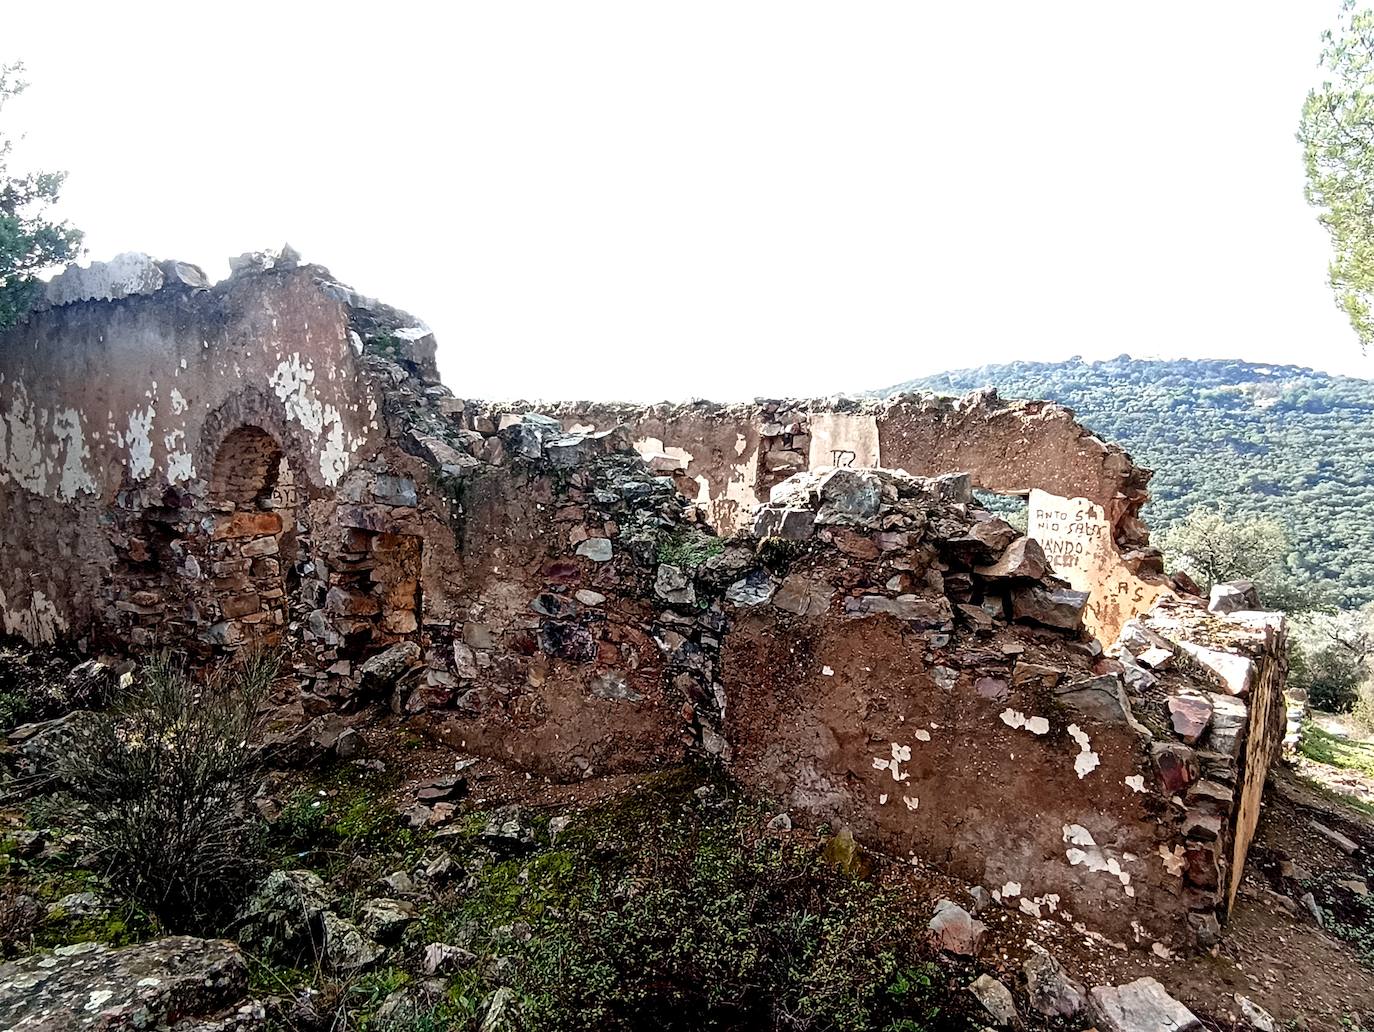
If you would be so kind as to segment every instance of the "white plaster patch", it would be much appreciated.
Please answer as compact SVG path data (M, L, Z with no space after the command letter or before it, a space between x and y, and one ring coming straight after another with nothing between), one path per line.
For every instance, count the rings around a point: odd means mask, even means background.
M92 991L84 1008L87 1012L96 1013L114 994L113 990L104 989Z
M1021 884L1016 882L1008 881L1001 887L1000 892L1003 897L1007 898L1020 895L1021 891Z
M908 811L916 811L919 806L919 798L906 796L902 797Z
M297 422L312 435L319 436L324 429L324 410L313 388L315 374L313 366L303 363L299 353L294 353L288 358L280 362L269 378L269 384L285 407L287 417Z
M1061 898L1058 893L1051 893L1035 897L1031 901L1039 907L1047 908L1051 914L1055 913L1058 908Z
M170 399L173 415L179 415L185 413L188 409L188 404L185 398L176 388L172 388L170 392Z
M294 353L277 365L267 381L283 404L287 418L299 423L312 437L319 448L319 468L322 481L334 487L350 467L353 454L364 442L345 432L341 415L338 409L321 401L314 387L316 376L313 366L302 361L299 353Z
M636 442L632 445L649 467L657 472L667 472L673 469L687 470L694 456L683 448L676 446L666 446L660 438L646 437ZM574 427L571 432L578 433L578 428Z
M10 401L0 415L0 482L13 482L34 493L69 501L82 492L95 493L96 485L85 467L90 455L79 410L70 407L50 411L33 405L22 380L16 379L10 382Z
M194 479L196 473L191 454L181 451L167 453L166 468L168 481L173 484Z
M1133 792L1142 793L1146 792L1145 783L1145 779L1141 774L1125 777L1124 782Z
M703 507L709 505L711 499L709 479L703 475L697 475L694 479L698 486L698 491L695 501L696 504Z
M1131 874L1121 867L1121 860L1107 855L1095 842L1090 832L1080 824L1062 825L1062 838L1067 847L1065 853L1068 863L1073 867L1083 866L1091 873L1104 872L1120 882L1127 896L1135 896L1134 890L1130 886Z
M1075 724L1071 724L1066 730L1078 745L1080 750L1074 761L1074 765L1077 776L1080 780L1099 766L1100 759L1096 753L1091 750L1090 737Z
M11 386L11 403L2 416L5 424L3 465L6 475L23 487L36 493L46 494L46 478L41 454L38 448L34 411L22 381L16 379Z
M822 667L822 675L828 677L834 675L834 670L830 666L826 665Z
M170 484L194 479L195 471L192 456L179 447L185 436L185 429L177 429L166 434L163 439L167 454L166 463L167 478Z
M914 734L916 739L922 742L931 742L931 735L929 731L922 729L915 729Z
M129 469L131 477L135 480L143 479L152 473L154 466L152 451L151 431L155 417L155 409L151 405L145 410L134 409L129 413L127 433L123 435L122 443L128 453Z
M1048 733L1050 725L1046 717L1028 717L1024 714L1009 707L999 715L1001 720L1008 726L1014 729L1023 729L1037 735L1043 735Z
M326 406L325 411L330 423L330 431L321 450L319 467L323 481L332 486L337 484L349 467L351 460L351 450L346 443L342 422L337 411L330 406Z
M64 500L73 500L80 492L95 493L96 485L86 470L85 461L91 457L84 438L80 414L76 409L68 408L54 414L52 424L53 436L66 447L61 447L63 459L58 486L58 496Z
M873 757L873 768L877 770L891 770L894 781L899 782L908 780L909 774L900 772L900 763L909 761L911 754L911 748L894 742L891 745L891 757Z
M1168 875L1181 877L1182 872L1185 865L1185 852L1182 846L1175 846L1172 850L1161 844L1157 849Z
M60 634L68 629L68 624L58 611L53 601L40 590L33 590L28 607L22 609L12 608L3 590L0 590L0 625L6 634L15 635L33 643L53 643Z

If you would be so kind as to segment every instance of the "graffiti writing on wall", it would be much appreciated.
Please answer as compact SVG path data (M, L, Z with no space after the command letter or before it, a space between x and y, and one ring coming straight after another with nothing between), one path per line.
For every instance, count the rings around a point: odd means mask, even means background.
M1085 624L1104 643L1114 640L1127 620L1151 607L1162 592L1161 586L1144 581L1123 564L1113 539L1111 526L1102 507L1084 498L1066 498L1036 489L1031 492L1029 502L1028 535L1039 542L1055 572L1069 582L1074 590L1089 592L1090 597L1085 614Z

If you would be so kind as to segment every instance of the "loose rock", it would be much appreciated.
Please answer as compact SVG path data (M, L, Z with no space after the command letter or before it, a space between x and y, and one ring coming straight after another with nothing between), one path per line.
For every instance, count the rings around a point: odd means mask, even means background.
M1082 986L1068 977L1059 963L1043 948L1033 945L1031 954L1025 961L1023 967L1026 979L1030 1006L1043 1016L1072 1019L1081 1014L1086 1005L1086 997Z
M422 971L428 975L445 974L464 969L476 962L477 958L475 954L461 947L438 942L427 945L421 963Z
M209 1017L240 1003L248 991L248 969L241 952L229 941L174 937L116 950L94 943L85 943L46 954L36 954L0 965L0 1027L36 1032L67 1032L91 1029L157 1029L190 1019ZM266 1028L265 1021L239 1028Z
M933 944L947 952L968 956L976 956L980 949L983 937L986 932L986 925L975 919L962 907L948 899L942 899L937 902L934 915L928 925Z
M981 975L969 986L969 990L979 1001L996 1026L1006 1028L1019 1026L1019 1017L1010 991L999 981L985 973Z
M1090 1014L1102 1032L1191 1032L1202 1028L1201 1023L1188 1009L1170 995L1156 979L1147 977L1116 987L1095 987L1088 993L1088 1006Z

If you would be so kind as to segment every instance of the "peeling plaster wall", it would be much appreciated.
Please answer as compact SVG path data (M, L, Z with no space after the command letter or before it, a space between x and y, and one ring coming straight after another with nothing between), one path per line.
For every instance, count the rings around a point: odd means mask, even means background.
M1047 674L1025 674L1026 667L1052 668L1068 678L1092 676L1089 656L1010 635L951 661L887 616L845 622L831 614L806 619L771 611L742 616L727 640L723 663L727 685L733 689L727 736L734 746L734 768L746 781L780 797L787 805L853 829L855 836L895 855L934 860L957 877L1001 895L1007 905L1071 924L1075 921L1129 943L1179 945L1186 937L1185 913L1179 905L1180 878L1169 873L1158 854L1160 796L1132 789L1129 779L1155 785L1148 752L1128 725L1105 723L1064 709L1046 683ZM1004 646L1027 645L1019 676Z
M6 515L0 537L13 561L0 571L1 611L7 633L47 636L55 629L78 635L88 633L118 562L107 527L112 509L143 506L127 492L158 501L168 488L200 497L219 442L239 424L262 424L284 447L307 493L330 490L377 439L375 407L347 335L347 308L318 286L319 271L308 268L234 278L211 289L193 289L180 283L114 300L78 301L41 310L0 338L0 506Z
M142 294L52 307L0 340L0 538L13 560L0 574L2 629L35 641L93 635L126 648L170 641L231 649L261 630L289 644L306 713L381 701L462 750L494 755L559 781L644 770L705 753L805 815L852 826L865 842L936 864L988 889L999 904L1158 952L1211 937L1240 877L1268 766L1282 738L1283 625L1268 613L1212 618L1195 598L1166 598L1136 617L1137 598L1095 612L1091 595L1105 579L1149 573L1153 557L1136 517L1148 476L1054 405L1001 403L993 395L733 406L554 407L558 418L456 400L436 379L433 338L410 317L341 287L317 267L250 270L210 290L163 263ZM1043 511L1032 539L979 508L963 467L986 490L1033 493ZM1083 630L1097 630L1122 625L1106 654ZM725 542L705 522L742 532Z
M1286 655L1283 616L1275 613L1209 614L1199 600L1169 600L1129 624L1107 657L1067 627L1057 632L1033 624L1054 614L1006 622L995 565L973 566L972 581L957 572L970 536L936 538L941 563L910 546L915 533L866 533L817 526L815 546L772 574L775 593L737 608L722 643L721 676L727 699L724 730L733 770L747 783L892 854L922 859L985 889L1001 904L1159 953L1215 941L1238 885L1258 817L1266 771L1281 746ZM885 602L881 588L913 592ZM896 514L869 523L892 528ZM927 524L951 528L944 515Z

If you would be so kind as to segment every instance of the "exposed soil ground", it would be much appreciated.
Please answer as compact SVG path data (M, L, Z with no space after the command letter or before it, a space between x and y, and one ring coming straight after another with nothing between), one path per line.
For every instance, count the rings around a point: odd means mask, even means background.
M1311 889L1328 915L1353 923L1369 917L1346 906L1354 897L1333 882L1361 877L1374 886L1374 820L1305 783L1314 762L1277 766L1267 788L1263 812L1243 882L1221 944L1208 953L1161 958L1136 945L1115 943L1053 921L1034 921L1019 912L990 906L977 916L989 926L989 943L979 963L1015 987L1032 942L1047 948L1085 985L1118 984L1145 976L1155 977L1215 1029L1243 1028L1237 994L1258 1003L1286 1028L1316 1030L1374 1029L1374 929L1362 957L1356 947L1316 923L1299 898ZM589 805L636 787L636 777L596 778L574 785L554 784L481 760L467 771L477 805L512 803L558 810ZM970 906L964 885L923 864L894 862L877 875L890 884L899 884L928 906L943 895ZM427 749L409 752L405 761L409 788L453 769L452 752ZM1313 829L1314 821L1340 832L1362 846L1351 858ZM1327 767L1318 783L1327 785L1347 772ZM793 835L816 833L799 821ZM406 803L407 787L402 786L396 802ZM1288 874L1285 863L1296 865L1298 879ZM389 735L377 734L377 745L382 748Z
M1374 1030L1374 908L1352 886L1374 881L1374 820L1337 794L1338 786L1365 783L1363 741L1349 736L1347 727L1323 719L1317 726L1324 736L1304 760L1279 766L1272 774L1247 872L1221 943L1209 952L1173 957L1159 957L1137 943L1117 943L1055 920L1036 921L1019 912L989 905L977 915L990 929L976 969L992 971L1021 997L1023 964L1033 942L1047 949L1084 985L1120 984L1146 975L1156 978L1215 1030L1243 1028L1237 996L1245 996L1272 1014L1286 1030ZM388 796L377 802L389 812L413 808L419 788L460 770L467 787L452 819L456 827L470 816L513 803L542 818L575 813L603 802L633 795L650 780L648 774L590 777L575 783L560 783L497 762L458 753L422 719L359 713L343 718L363 736L362 758L339 765L387 772ZM900 858L875 857L870 876L906 894L918 914L928 914L936 900L945 896L973 909L967 886L929 865ZM319 779L319 758L278 774L271 793L284 803ZM791 829L768 828L767 806L757 832L814 843L827 831L793 813ZM965 962L948 967L955 1011L967 1002L960 989L977 971ZM42 875L53 896L87 887L88 880L73 882L50 871ZM1316 829L1318 823L1359 846L1352 856ZM300 714L285 706L277 724L286 740ZM127 941L141 934L137 924L127 923L111 941ZM8 828L21 827L22 811L8 807L2 815ZM912 957L930 955L923 941L911 942ZM33 868L23 889L39 892ZM1323 924L1302 900L1310 892ZM1329 765L1311 757L1313 753L1336 761Z

